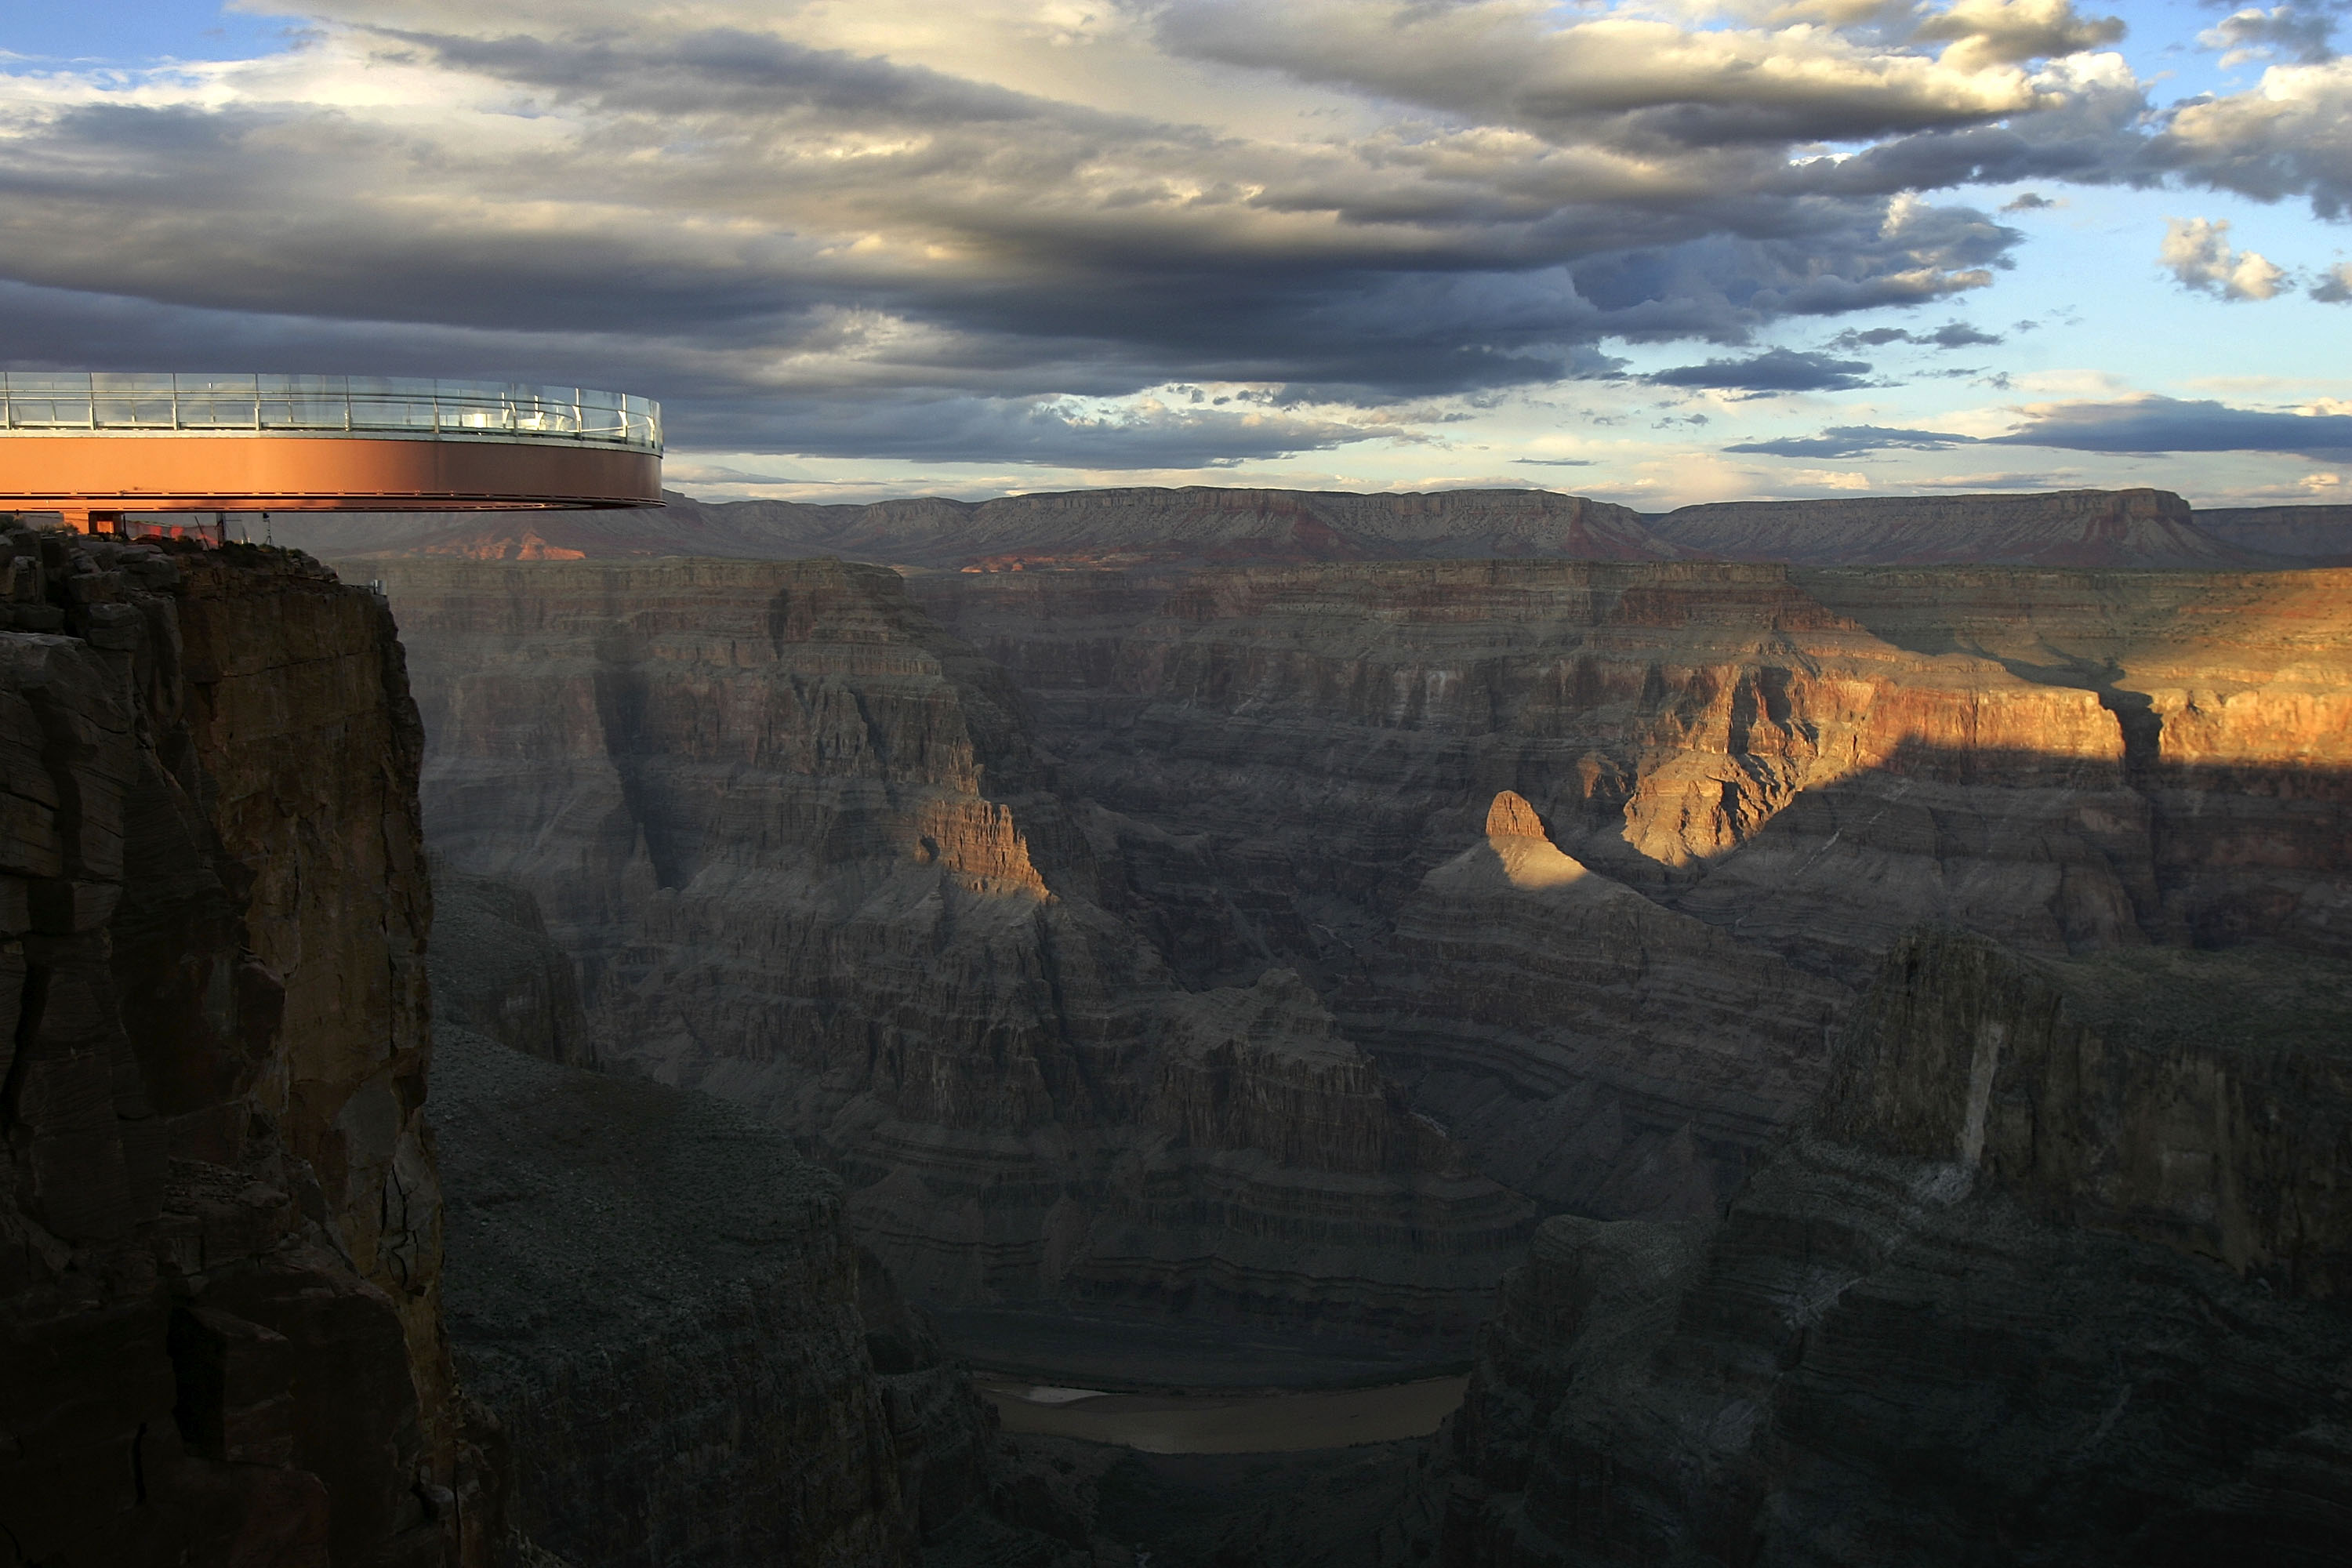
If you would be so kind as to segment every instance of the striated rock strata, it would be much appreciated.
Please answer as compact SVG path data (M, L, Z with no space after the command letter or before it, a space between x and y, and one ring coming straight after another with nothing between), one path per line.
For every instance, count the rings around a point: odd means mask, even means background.
M2340 1186L2340 1151L2352 1124L2352 968L2256 948L2213 955L2149 949L2080 963L2029 963L1976 937L1927 932L1900 943L1837 1050L1821 1113L1759 1171L1719 1223L1547 1221L1485 1335L1469 1399L1453 1424L1444 1561L1450 1564L2338 1562L2352 1532L2352 1448L2345 1441L2352 1211Z
M11 528L0 536L0 1558L32 1563L386 1565L486 1561L492 1512L454 1391L440 1322L441 1202L420 1115L429 1045L421 957L430 910L414 784L421 740L389 616L378 600L282 552L166 550Z
M1843 988L1649 900L1559 850L1524 797L1507 791L1495 797L1483 841L1429 872L1343 1004L1342 1018L1477 1157L1481 1170L1554 1207L1601 1216L1714 1215L1740 1183L1748 1155L1818 1092L1829 1027L1847 999Z
M1951 921L2053 955L2147 941L2278 935L2334 951L2346 883L2344 681L2352 672L2352 598L2335 573L2168 574L1967 568L1801 572L1772 565L1461 563L1232 569L1169 583L1110 574L916 580L923 603L1004 668L1021 689L1066 797L1096 806L1095 831L1117 841L1118 900L1192 984L1246 979L1269 962L1299 968L1328 993L1434 868L1473 843L1486 805L1505 788L1528 798L1565 851L1591 868L1798 962L1858 983L1897 930L1925 921Z
M2114 718L2124 743L2124 778L2140 802L2133 860L2146 863L2131 879L2135 924L2151 940L2210 946L2256 938L2352 957L2352 571L2165 575L1991 570L1799 574L1807 591L1905 649L1990 658L2028 681L2091 691ZM1780 844L1756 847L1755 862L1702 898L1738 905L1753 925L1818 921L1844 896L1825 872L1838 857L1819 852L1830 823L1790 816ZM1726 898L1730 884L1745 879L1752 890Z
M436 848L454 871L509 881L535 896L550 941L574 958L593 1059L750 1105L845 1177L848 1223L917 1299L965 1306L1090 1300L1205 1316L1260 1317L1405 1342L1459 1340L1527 1232L1530 1213L1414 1120L1307 991L1280 982L1197 996L1177 987L1155 950L1108 908L1096 835L1061 805L1003 674L938 629L887 571L825 563L621 565L386 563L432 739L424 796Z
M780 1131L713 1097L556 1063L579 1019L529 892L491 880L439 876L433 963L437 1066L431 1113L449 1199L446 1289L451 1350L469 1391L497 1415L508 1457L509 1551L525 1564L546 1553L574 1568L671 1564L992 1563L1002 1568L1051 1568L1068 1560L1071 1531L1036 1528L1023 1467L997 1452L997 1418L922 1314L901 1299L885 1267L845 1233L838 1182L799 1156Z
M1272 965L1306 974L1359 1041L1504 1183L1591 1215L1700 1214L1736 1186L1748 1152L1818 1086L1825 1023L1907 925L1945 921L2051 957L2135 945L2263 939L2339 952L2347 870L2344 688L2352 672L2352 596L2332 574L2154 574L1991 568L1798 570L1775 565L1450 563L1235 568L1171 579L1138 573L917 577L918 598L1010 675L1062 794L1095 837L1104 901L1145 931L1187 984L1240 984ZM1577 875L1512 877L1507 844L1572 860ZM1502 793L1523 799L1551 845L1491 820Z

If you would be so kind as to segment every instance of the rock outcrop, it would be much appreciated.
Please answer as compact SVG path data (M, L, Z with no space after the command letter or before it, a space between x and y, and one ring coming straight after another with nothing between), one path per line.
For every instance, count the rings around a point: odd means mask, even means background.
M2345 1443L2347 1222L2338 1162L2352 1120L2352 967L2255 947L2214 955L2149 948L2074 963L2028 963L1976 937L1927 932L1901 942L1838 1047L1821 1113L1759 1171L1719 1223L1548 1221L1485 1335L1468 1403L1453 1423L1444 1560L1450 1564L2338 1562L2352 1533L2352 1447Z
M1944 921L2052 957L2137 944L2269 939L2338 952L2347 890L2344 688L2352 665L2352 595L2332 573L2167 574L1967 568L1803 571L1761 564L1459 563L1226 569L1171 579L1139 573L917 577L916 595L1012 677L1062 793L1097 837L1105 902L1146 931L1188 984L1241 984L1272 965L1307 975L1363 1046L1505 1184L1591 1215L1700 1213L1736 1186L1748 1153L1819 1084L1824 1024L1906 926ZM1554 843L1485 830L1501 793L1523 798ZM1497 838L1581 867L1582 877L1511 876Z
M1101 902L1106 875L1091 829L1061 805L1003 674L931 623L888 571L830 563L633 564L383 563L412 652L430 746L424 800L436 850L454 871L509 881L534 894L551 942L575 959L592 1059L750 1106L845 1178L848 1223L919 1300L957 1305L1109 1300L1205 1317L1255 1317L1401 1342L1460 1344L1532 1221L1527 1204L1472 1172L1388 1092L1310 993L1273 985L1195 996L1175 984L1154 948Z
M421 740L390 617L378 599L286 552L155 548L10 528L0 538L0 788L7 822L0 876L0 1140L8 1158L0 1214L0 1555L27 1563L394 1565L488 1561L492 1497L452 1383L440 1321L441 1200L421 1114L429 1047L422 958L430 906L414 784Z
M1565 852L1600 874L1850 984L1866 979L1895 931L1948 921L2053 955L2135 942L2280 935L2335 952L2346 885L2342 687L2352 660L2352 598L2336 573L2168 574L1965 568L1805 572L1762 564L1462 563L1233 569L1171 582L1111 574L915 579L921 602L1003 667L1022 691L1065 795L1097 805L1096 830L1115 838L1118 901L1192 984L1246 980L1269 963L1298 968L1329 994L1437 865L1470 846L1496 791L1527 797Z
M1861 497L1795 501L1734 501L1685 507L1649 521L1654 532L1694 553L1713 559L1815 565L1915 564L2015 564L2064 567L2210 569L2268 565L2265 555L2205 531L2185 500L2169 491L2137 489L1932 497Z

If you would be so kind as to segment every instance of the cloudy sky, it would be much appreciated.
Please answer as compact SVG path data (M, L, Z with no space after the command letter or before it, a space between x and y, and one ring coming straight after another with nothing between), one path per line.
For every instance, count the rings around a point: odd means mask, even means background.
M1193 482L1374 489L1541 485L1654 508L1735 497L2156 483L2206 504L2352 499L2352 0L2294 0L2240 10L2188 0L78 0L0 13L0 362L12 368L244 369L489 376L643 392L669 411L672 483L700 495L830 499Z

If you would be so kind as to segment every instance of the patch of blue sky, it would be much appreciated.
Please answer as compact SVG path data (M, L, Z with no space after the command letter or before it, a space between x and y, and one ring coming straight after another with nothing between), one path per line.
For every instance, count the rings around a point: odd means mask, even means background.
M107 68L144 69L174 61L223 61L260 58L284 49L298 21L286 15L264 15L226 8L218 0L11 0L0 8L0 68L13 70Z

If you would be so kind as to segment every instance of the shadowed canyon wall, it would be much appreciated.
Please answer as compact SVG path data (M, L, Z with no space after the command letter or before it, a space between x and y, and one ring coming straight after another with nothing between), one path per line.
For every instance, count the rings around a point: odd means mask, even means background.
M1328 1327L1405 1342L1460 1342L1533 1220L1527 1202L1473 1172L1366 1062L1310 989L1279 973L1253 973L1250 985L1187 992L1149 942L1105 908L1095 834L1057 799L1004 676L915 608L894 573L836 563L682 562L628 566L383 564L402 612L432 746L424 789L436 850L457 872L502 879L534 894L551 941L577 958L585 1044L574 1058L707 1090L752 1108L845 1177L849 1224L916 1297L965 1306L1056 1300Z
M1821 1112L1759 1171L1720 1222L1547 1221L1485 1335L1468 1401L1448 1429L1446 1564L1710 1564L2336 1563L2352 1534L2352 1450L2344 1438L2347 1222L2340 1155L2352 1124L2352 965L2259 947L2211 953L2147 948L2064 963L2028 963L1979 938L1928 931L1899 943L1836 1053Z
M429 1047L422 958L430 906L414 784L421 741L390 618L379 601L296 556L241 550L167 552L15 529L0 537L0 801L6 807L0 940L0 1132L9 1161L0 1217L0 1555L12 1562L421 1564L485 1560L489 1508L441 1339L441 1200L421 1113Z

